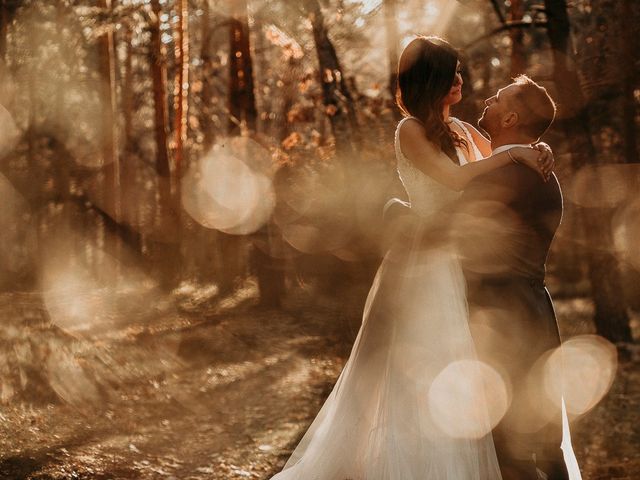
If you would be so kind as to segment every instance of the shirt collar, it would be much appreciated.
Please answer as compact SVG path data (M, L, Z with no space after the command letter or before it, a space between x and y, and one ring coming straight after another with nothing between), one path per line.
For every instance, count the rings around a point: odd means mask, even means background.
M508 145L503 145L496 148L492 151L492 155L495 155L508 150L512 148L519 147L529 147L532 145L528 144L506 144Z

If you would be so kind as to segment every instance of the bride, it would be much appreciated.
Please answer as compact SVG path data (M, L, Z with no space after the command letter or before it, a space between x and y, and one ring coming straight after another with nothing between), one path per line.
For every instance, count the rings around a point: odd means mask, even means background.
M495 480L501 477L491 434L493 407L484 400L484 385L476 376L478 364L469 328L464 279L453 249L446 239L433 232L431 244L425 245L425 235L415 233L420 242L395 242L385 256L373 282L364 310L362 324L349 357L331 393L282 470L271 480ZM505 151L476 162L482 155L468 126L448 115L450 106L460 101L462 81L457 53L447 42L434 37L417 37L403 51L399 62L397 100L405 118L399 122L395 135L397 170L410 198L412 210L420 217L424 228L477 176L515 161L523 163L547 177L552 162L539 162L540 152L533 148L512 148L512 159Z

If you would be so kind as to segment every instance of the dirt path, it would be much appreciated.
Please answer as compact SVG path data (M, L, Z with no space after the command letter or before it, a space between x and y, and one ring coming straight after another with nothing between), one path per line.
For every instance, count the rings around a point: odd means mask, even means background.
M126 329L116 331L76 353L110 389L100 388L98 401L70 404L9 405L0 409L0 479L267 479L280 469L328 394L350 350L357 326L360 306L354 305L347 310L339 302L326 299L309 304L309 298L302 296L289 302L285 311L263 311L241 302L231 303L227 309L210 309L206 305L161 311L150 329L147 321L128 320ZM574 445L586 479L640 479L640 423L639 350L630 349L622 357L618 378L606 400L574 425ZM559 302L558 309L565 335L588 331L590 310L583 302Z

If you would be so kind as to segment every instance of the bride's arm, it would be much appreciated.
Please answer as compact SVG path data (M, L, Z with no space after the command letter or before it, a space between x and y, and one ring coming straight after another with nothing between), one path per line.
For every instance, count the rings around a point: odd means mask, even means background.
M509 164L513 161L506 151L489 157L480 162L473 162L460 166L453 163L449 157L426 138L424 129L418 121L410 120L402 124L399 134L403 153L412 163L416 167L425 174L447 187L457 191L462 191L471 180L478 176ZM545 179L547 174L537 163L538 152L532 148L516 147L511 150L511 154L520 162L537 171Z
M483 158L490 156L492 151L490 140L484 136L481 132L472 125L466 122L461 122L466 126L470 133L474 142L482 154ZM539 154L539 161L545 170L553 170L555 159L552 151L548 144L543 142L539 142L533 145L534 149L538 150Z

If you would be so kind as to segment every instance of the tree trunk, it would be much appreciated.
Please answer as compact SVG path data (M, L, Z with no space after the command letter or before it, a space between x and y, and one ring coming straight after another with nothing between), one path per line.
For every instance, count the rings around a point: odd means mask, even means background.
M53 134L49 139L49 147L54 153L53 168L52 172L55 179L55 189L57 193L59 201L65 204L70 201L71 197L70 187L71 181L71 174L70 167L74 161L73 156L59 139L57 135ZM62 2L56 5L56 22L60 25L64 25L69 15L74 15ZM66 97L64 89L55 96L55 109L56 115L64 115L66 104ZM65 67L72 71L74 70L70 62L65 62ZM64 35L61 31L60 35Z
M278 131L277 138L280 144L291 134L291 126L289 120L289 113L299 95L297 86L302 73L301 68L302 64L301 59L291 55L287 61L287 67L282 79L283 84L281 90L282 102L280 112L280 123L278 126Z
M134 50L132 45L133 35L133 27L128 27L125 33L126 54L124 62L124 74L122 92L123 130L124 143L123 148L124 154L121 160L120 173L120 184L123 194L123 199L132 198L127 194L140 187L137 186L135 172L132 167L131 161L136 148L136 141L133 128L133 113L135 109L135 81L133 67L133 60ZM122 229L121 236L124 243L136 245L139 250L142 245L141 239L133 239L131 235L135 232L131 229ZM128 218L140 219L141 211L141 205L122 204L122 208L129 211Z
M121 188L121 179L120 162L118 148L118 127L116 77L116 40L114 31L110 28L103 34L98 43L99 53L99 66L101 77L100 87L103 105L102 125L103 143L103 167L101 171L102 179L98 179L99 185L99 195L106 210L116 223L122 221ZM117 259L121 257L122 243L118 236L105 236L104 230L99 230L102 236L99 240L107 250L114 252ZM99 5L109 14L115 6L115 0L100 0ZM119 278L120 268L118 267L116 278ZM103 265L97 265L98 270Z
M398 53L398 36L396 8L397 4L397 0L384 0L384 13L386 34L387 54L389 65L389 75L388 86L392 101L395 100L398 63L399 58ZM399 117L399 110L394 107L394 113Z
M7 40L7 27L8 21L6 7L6 0L0 0L0 62L4 63L6 54Z
M637 0L622 0L621 3L622 45L623 85L624 89L623 118L625 145L625 158L628 163L640 163L640 154L636 137L636 123L637 103L634 97L634 93L638 85L638 72L640 68L640 57L637 52L640 47L636 27L640 19L640 9L637 4Z
M235 135L244 131L255 132L257 116L256 102L255 98L252 60L251 55L249 30L246 0L232 0L230 25L229 88L228 92L229 116L228 131L229 135Z
M256 131L265 136L270 137L274 137L273 132L274 118L270 117L270 113L274 112L274 105L277 101L277 97L276 93L273 89L276 84L275 76L272 69L273 61L270 55L264 53L270 49L263 30L265 25L264 20L255 17L253 27L255 33L255 40L254 51L262 53L255 56L254 74L256 78L256 83L266 90L269 89L269 94L257 95L257 110L262 113L259 116ZM260 87L256 92L260 92Z
M43 195L41 191L34 191L34 186L44 185L45 181L42 169L38 161L37 140L37 131L39 127L39 120L37 112L42 108L39 101L36 80L36 67L34 59L36 57L37 47L35 35L30 35L27 39L28 56L29 62L26 64L29 72L27 79L28 97L29 98L28 125L25 134L27 142L27 161L29 178L34 184L28 185L27 192L33 196L31 201L33 205L44 205L43 199ZM35 208L33 214L34 244L35 271L38 271L40 265L38 265L43 254L43 231L42 227L45 210L42 208ZM5 3L5 14L6 12L6 0ZM29 198L26 194L24 198Z
M526 72L526 64L524 42L524 32L522 28L515 28L510 30L511 46L511 55L510 76L513 77ZM524 12L523 0L511 0L510 15L510 20L514 22L522 20Z
M175 58L176 80L174 87L175 137L173 200L175 206L176 222L179 250L182 251L183 237L183 228L189 224L183 224L181 202L181 181L184 168L184 150L188 135L188 105L189 83L189 66L190 62L189 47L189 15L188 0L179 0L175 3L178 10L178 18L177 33L175 43Z
M500 22L500 23L504 25L506 23L506 19L504 14L499 4L498 0L491 0L491 1L494 11Z
M162 229L176 225L176 216L173 210L173 199L171 193L171 174L167 142L168 134L167 72L166 67L166 50L161 40L161 22L160 18L162 11L159 0L150 0L154 16L150 24L151 41L150 50L150 58L154 98L156 153L156 170L158 177L159 208L156 210L155 219L156 226ZM178 261L175 253L165 242L161 243L156 242L149 245L152 258L157 261L162 283L165 288L170 288L175 284Z
M176 79L174 91L175 112L175 138L174 173L176 181L175 185L176 197L180 199L180 184L181 174L183 166L184 146L186 142L188 130L188 105L189 83L189 44L188 21L188 0L177 0L178 16L178 22L176 46Z
M253 69L251 54L247 6L246 0L233 0L230 5L229 32L229 78L227 103L229 115L227 129L227 133L231 136L255 132L257 117L256 101L254 92ZM220 273L219 280L221 291L228 292L234 288L237 280L244 272L244 243L242 238L220 232L217 235L219 258L218 269Z
M553 51L554 67L554 80L558 93L561 109L559 116L570 141L575 170L594 162L601 162L604 156L596 152L591 133L588 113L575 62L575 57L570 36L570 24L565 0L544 0L548 19L548 34ZM580 209L581 215L591 248L586 253L593 298L595 305L595 321L597 332L612 341L631 341L631 336L628 315L622 293L622 283L617 261L613 254L611 227L605 214L597 209ZM595 116L606 122L609 116L602 111Z
M257 110L254 89L253 66L250 44L250 35L246 0L233 1L232 15L230 20L229 103L229 111L230 115L228 127L230 136L240 133L255 133L257 124ZM280 262L272 258L269 251L264 252L255 246L251 247L250 263L257 276L261 305L279 307L284 291L284 273L280 266ZM219 239L224 247L223 254L227 261L225 265L228 269L229 250L236 255L236 261L240 259L242 243L239 238L228 238L222 233ZM265 226L254 235L258 238L267 235L270 226Z
M279 229L271 222L253 235L254 244L252 245L250 261L257 278L260 296L260 305L264 307L274 308L278 308L282 306L282 301L285 295L285 261L281 258L276 258L273 247L275 242L282 242L282 240L274 238L276 236L281 237Z
M124 65L124 83L122 91L122 100L124 139L124 152L132 153L134 141L133 126L134 81L133 74L133 48L132 44L133 36L132 28L128 28L125 34L126 54ZM123 169L127 166L122 165Z
M215 133L212 119L211 102L213 93L211 79L220 74L215 67L211 51L211 18L209 0L205 0L202 5L203 13L201 21L201 33L202 45L201 49L202 71L202 80L203 84L201 94L201 121L203 136L203 147L204 151L208 151L213 144L215 139Z
M356 128L354 103L346 85L344 76L334 47L328 35L328 31L325 24L324 19L318 0L305 0L305 4L312 27L315 45L318 57L320 80L322 88L325 112L329 117L335 142L337 154L344 157L355 154L356 150L353 140L352 127Z
M161 40L160 23L161 7L158 0L150 0L155 17L151 23L150 27L151 39L150 58L153 86L155 119L156 159L156 170L159 176L168 181L160 182L160 192L161 203L165 206L169 205L170 194L169 185L170 169L167 142L167 126L168 122L167 91L166 50Z
M203 140L202 146L204 152L208 152L215 140L215 131L212 116L213 112L211 107L213 92L212 79L220 75L213 58L211 45L212 35L211 14L209 0L203 0L200 7L202 11L200 27L201 48L200 53L201 63L200 78L202 82L202 89L200 93L200 103L199 116ZM209 281L217 272L222 271L221 251L218 247L218 237L220 233L212 229L196 226L194 235L197 236L202 255L197 257L197 278Z
M99 40L99 65L101 76L101 90L103 106L103 121L102 125L103 137L103 161L105 176L105 181L103 186L105 198L111 199L108 209L117 221L120 217L120 194L119 177L120 179L118 152L116 107L115 60L115 41L113 32L109 29ZM100 6L108 11L112 9L112 0L100 0Z

